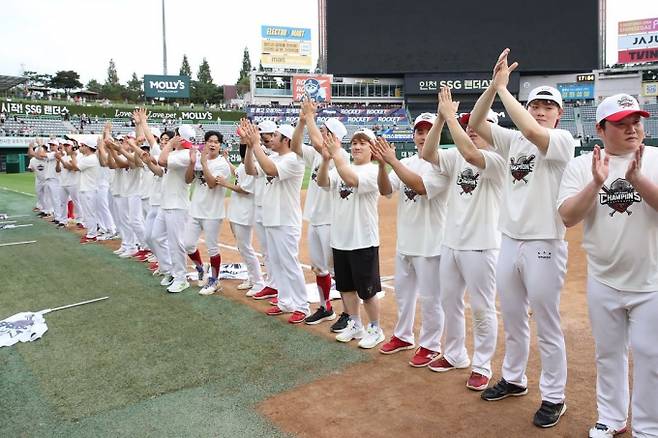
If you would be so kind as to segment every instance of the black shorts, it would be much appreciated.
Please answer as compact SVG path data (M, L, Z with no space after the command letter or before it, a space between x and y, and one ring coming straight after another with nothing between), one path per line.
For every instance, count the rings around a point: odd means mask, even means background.
M379 266L378 246L360 249L350 250L340 250L332 248L335 274L336 289L341 292L349 292L356 291L359 297L364 300L374 297L381 289Z

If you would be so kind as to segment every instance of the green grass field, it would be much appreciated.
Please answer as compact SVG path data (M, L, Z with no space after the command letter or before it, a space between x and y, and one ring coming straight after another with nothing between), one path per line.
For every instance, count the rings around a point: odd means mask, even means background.
M110 300L46 315L49 331L39 341L0 348L0 436L93 437L144 437L219 436L275 437L285 435L255 411L254 406L264 399L357 362L368 360L368 355L353 348L348 348L275 318L269 318L224 296L200 297L193 288L179 295L170 295L138 263L118 259L105 246L79 245L76 234L57 230L48 223L31 216L35 198L0 189L0 212L30 216L16 219L19 223L34 223L32 227L0 231L0 243L35 240L35 244L0 248L0 271L3 275L0 293L0 320L21 311L34 311L108 295ZM27 193L32 186L31 174L7 175L1 174L0 186Z

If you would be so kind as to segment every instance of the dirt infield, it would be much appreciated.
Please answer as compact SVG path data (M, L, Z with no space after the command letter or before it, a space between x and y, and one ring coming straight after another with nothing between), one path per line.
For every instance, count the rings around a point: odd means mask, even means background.
M588 320L585 294L586 258L581 247L582 228L578 227L567 232L570 249L567 278L561 301L562 325L566 337L568 365L567 412L558 426L543 431L532 425L532 417L541 402L538 386L540 366L534 328L528 368L529 394L524 397L506 399L498 402L483 402L477 393L469 390L464 386L470 370L458 370L446 373L436 373L429 370L412 368L407 363L414 351L405 351L388 357L372 350L372 361L340 370L326 377L269 399L259 406L261 412L285 432L304 437L364 436L472 437L485 433L492 437L528 437L532 436L583 437L596 420L594 347ZM380 267L383 278L394 274L396 199L381 198L379 206L380 228ZM396 317L396 306L391 282L384 282L386 294L382 301L382 325L387 338L391 336ZM235 289L238 281L225 281L223 294L254 308L265 310L268 303L254 301ZM499 317L498 348L493 362L494 380L499 379L504 348L502 322ZM235 242L226 220L221 228L220 243L232 246ZM299 329L314 331L334 340L327 323L316 326L304 326ZM300 248L301 263L309 263L305 223ZM222 249L223 262L240 261L237 251ZM467 346L472 353L470 317L467 311ZM314 275L305 269L306 282L314 282ZM113 247L118 245L115 241L102 244ZM344 348L358 348L354 342ZM340 312L340 303L336 302L336 310ZM281 322L285 323L285 316L280 316Z

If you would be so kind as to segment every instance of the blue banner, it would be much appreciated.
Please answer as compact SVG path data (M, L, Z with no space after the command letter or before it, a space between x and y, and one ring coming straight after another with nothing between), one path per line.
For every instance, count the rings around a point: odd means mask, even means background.
M261 25L261 35L263 39L276 40L286 40L307 41L311 40L311 28L298 28L274 26Z
M587 99L594 99L594 83L581 82L579 83L565 83L557 84L557 88L560 92L564 101L580 100Z

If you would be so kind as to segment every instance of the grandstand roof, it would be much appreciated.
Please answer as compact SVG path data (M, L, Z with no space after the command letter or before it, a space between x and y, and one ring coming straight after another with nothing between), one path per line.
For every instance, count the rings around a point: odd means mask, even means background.
M0 75L0 91L4 91L8 90L13 87L25 82L29 79L23 77Z

